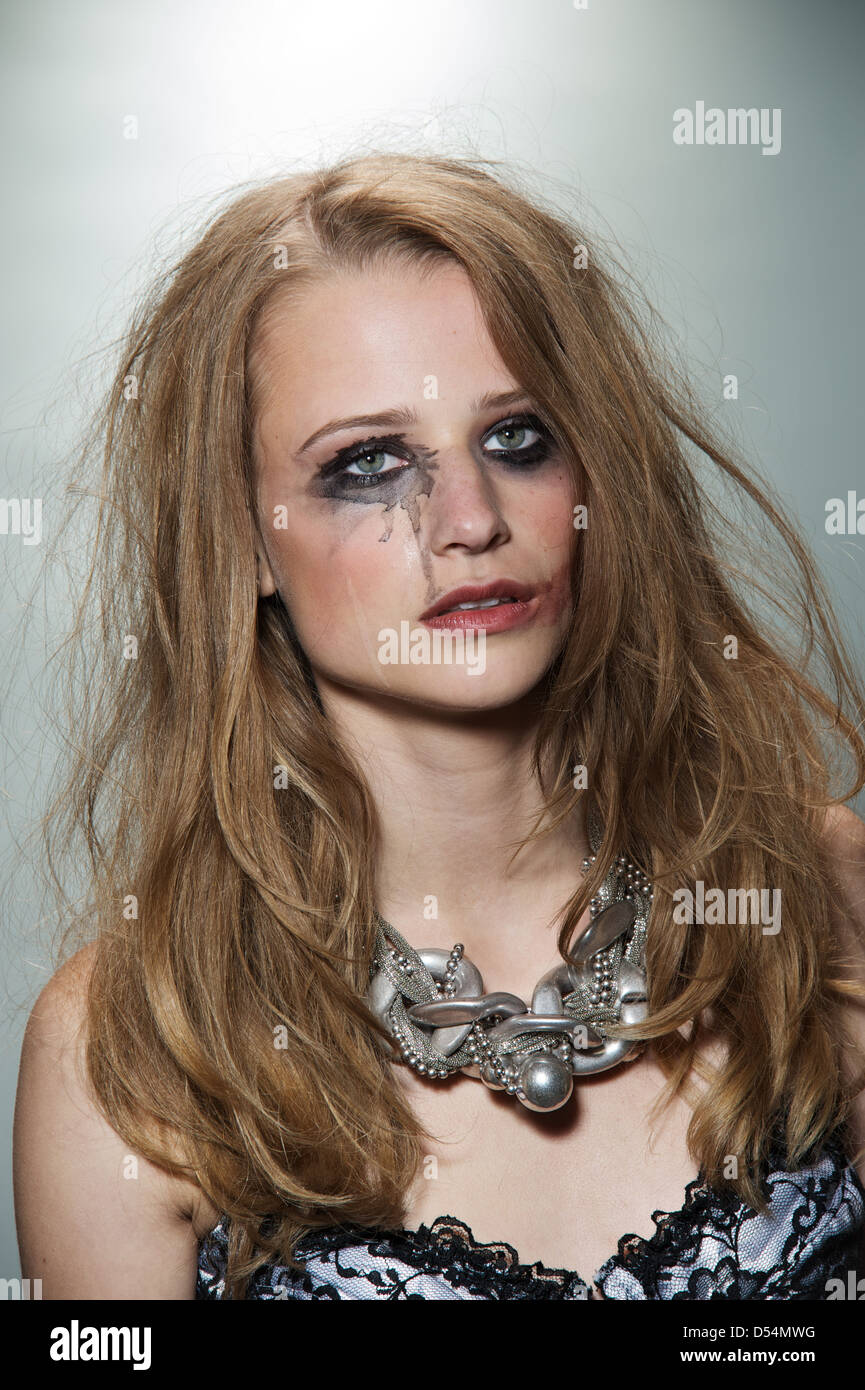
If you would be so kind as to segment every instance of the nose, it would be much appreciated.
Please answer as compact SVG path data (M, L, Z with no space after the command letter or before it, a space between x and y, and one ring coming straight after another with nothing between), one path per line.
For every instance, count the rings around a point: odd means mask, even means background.
M499 545L509 538L510 532L504 513L502 499L488 473L468 449L439 450L433 485L426 499L423 520L427 543L432 553L445 554L456 548L475 552Z

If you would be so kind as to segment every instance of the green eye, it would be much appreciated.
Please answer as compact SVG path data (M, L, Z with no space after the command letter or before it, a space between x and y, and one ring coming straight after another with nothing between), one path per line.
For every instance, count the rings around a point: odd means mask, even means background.
M507 450L518 448L525 442L525 437L528 432L527 427L512 425L499 428L493 438L499 437L506 438L510 435L510 442L505 443L504 448Z
M357 467L358 471L353 476L367 476L384 472L390 472L394 470L382 468L382 460L396 457L381 449L367 450L362 454L354 458L344 471L352 476L352 470Z
M491 453L503 456L504 461L523 466L529 463L542 461L550 452L550 438L539 421L533 417L519 417L499 423L485 441L485 447L489 448Z

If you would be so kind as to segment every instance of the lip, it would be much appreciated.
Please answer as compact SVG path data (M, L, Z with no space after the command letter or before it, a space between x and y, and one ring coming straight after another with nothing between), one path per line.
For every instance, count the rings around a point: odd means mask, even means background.
M483 628L490 632L503 631L534 618L540 603L540 594L533 588L517 581L505 578L488 583L464 585L447 593L421 615L418 621L431 628L473 629ZM481 609L465 609L453 612L444 612L457 604L475 601L481 602L496 597L514 599L512 603Z

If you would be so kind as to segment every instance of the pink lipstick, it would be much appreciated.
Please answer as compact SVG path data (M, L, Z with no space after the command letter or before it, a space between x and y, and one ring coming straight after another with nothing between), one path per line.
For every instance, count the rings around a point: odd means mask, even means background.
M489 633L505 631L531 621L540 607L540 594L532 587L507 578L484 584L468 584L450 591L422 614L418 620L429 628L447 628L464 631L483 628Z

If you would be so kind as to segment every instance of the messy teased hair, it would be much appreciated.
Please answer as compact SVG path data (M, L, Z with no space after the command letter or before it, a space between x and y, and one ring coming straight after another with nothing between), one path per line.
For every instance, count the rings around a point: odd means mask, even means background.
M589 524L574 533L573 624L547 676L534 760L552 827L585 797L571 771L580 761L605 831L596 862L565 908L558 944L563 955L616 853L629 853L657 888L647 943L650 1018L626 1034L653 1039L668 1081L664 1097L691 1096L690 1151L711 1182L763 1210L759 1171L779 1131L792 1167L842 1129L850 1108L841 1062L841 1000L850 993L830 926L834 887L821 833L827 806L849 799L865 782L861 690L813 562L768 490L703 421L692 391L627 293L576 225L474 160L377 153L258 185L235 197L149 292L133 319L110 393L94 420L84 454L102 453L99 520L73 648L87 663L75 710L76 762L48 826L50 856L84 833L91 887L83 920L96 940L88 983L87 1068L98 1106L131 1147L172 1174L193 1179L231 1225L227 1294L243 1298L250 1272L275 1254L290 1264L301 1235L335 1223L397 1225L428 1140L389 1069L385 1034L364 1003L374 939L376 812L361 769L336 738L280 597L258 598L256 579L255 429L259 350L269 314L335 271L455 262L468 274L501 359L534 401L572 469ZM673 891L696 883L782 891L783 930L766 935L758 923L721 931L675 920ZM728 1041L728 1059L712 1069L696 1055L707 1019ZM737 1177L725 1177L726 1156L739 1157ZM117 659L134 634L137 659ZM692 1065L707 1083L691 1095Z

